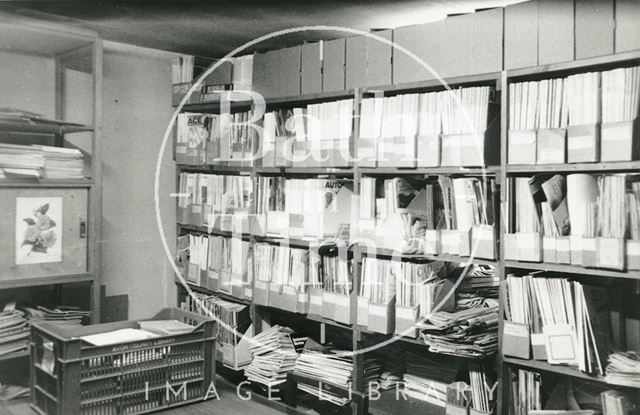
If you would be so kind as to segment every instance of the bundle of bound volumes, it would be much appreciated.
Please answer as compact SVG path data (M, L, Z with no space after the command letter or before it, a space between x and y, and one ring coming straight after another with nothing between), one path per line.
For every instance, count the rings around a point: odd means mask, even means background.
M531 410L542 410L541 395L541 377L539 373L520 369L518 369L517 376L511 383L512 403L512 409L514 414L519 415L528 415Z
M250 347L252 356L252 362L244 371L245 375L249 381L255 382L270 387L285 383L288 373L294 369L297 358L297 354L292 339L292 330L288 328L276 325L269 329L260 333L254 337Z
M28 350L30 332L28 322L23 312L15 309L15 303L8 303L0 314L0 356Z
M24 145L0 144L0 178L39 178L59 180L70 179L80 179L84 177L84 158L82 152L77 149L36 145L28 146Z
M481 305L474 307L453 312L439 311L429 315L425 322L421 324L421 334L424 341L432 352L469 357L481 357L493 354L497 351L498 343L498 302L493 299L485 299Z
M507 276L505 284L506 304L505 311L508 322L523 326L524 336L512 337L510 329L505 336L503 354L528 359L530 347L536 359L545 360L552 364L563 364L573 366L584 372L604 374L603 368L609 351L611 331L608 314L608 297L605 287L592 286L562 278L544 278L537 274L530 274L523 277Z

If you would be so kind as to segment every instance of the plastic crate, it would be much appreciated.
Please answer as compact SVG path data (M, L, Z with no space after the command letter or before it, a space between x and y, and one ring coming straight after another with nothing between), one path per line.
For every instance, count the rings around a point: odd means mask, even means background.
M106 346L94 346L82 341L78 337L126 328L139 328L138 321L127 321L72 328L59 328L49 323L33 324L31 331L31 381L32 407L38 413L50 415L118 415L147 413L215 397L212 385L215 378L215 364L216 322L206 317L176 308L166 308L148 320L177 320L196 326L192 332Z

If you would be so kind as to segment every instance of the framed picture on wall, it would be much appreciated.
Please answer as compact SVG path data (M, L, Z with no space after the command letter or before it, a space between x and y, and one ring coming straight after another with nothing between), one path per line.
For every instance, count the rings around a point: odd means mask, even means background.
M63 236L62 217L63 201L62 197L16 197L15 254L15 265L62 262L62 240Z

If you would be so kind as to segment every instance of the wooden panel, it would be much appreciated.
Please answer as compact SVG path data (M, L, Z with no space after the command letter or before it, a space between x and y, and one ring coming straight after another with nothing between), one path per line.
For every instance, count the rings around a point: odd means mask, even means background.
M367 65L366 60L366 50L367 40L365 36L354 36L352 37L346 38L346 64L345 81L346 89L361 87L365 86L366 69Z
M399 84L411 82L415 82L429 79L429 71L413 58L398 49L393 49L393 55L392 80L394 84ZM429 65L429 58L426 54L426 43L430 41L426 34L427 32L427 24L402 27L395 29L393 35L394 43L405 48Z
M366 57L367 63L365 81L367 86L383 86L392 84L392 46L373 38L366 37ZM393 30L384 30L382 31L376 31L374 34L384 39L392 41Z
M323 69L322 74L323 78L322 87L324 92L345 90L345 56L346 40L343 38L332 40L323 42Z
M521 3L512 5L505 7L504 40L504 68L509 69L529 67L537 65L538 56L538 6L537 1L528 1Z
M615 52L617 53L638 50L640 49L640 31L638 28L638 22L640 22L640 3L636 0L616 0L615 9Z
M254 91L261 93L265 97L271 97L292 96L300 94L300 76L301 46L294 47L265 52L264 54L256 54L254 59L253 84Z
M609 55L614 52L614 23L613 0L596 0L588 2L578 1L575 4L575 51L576 59L580 59L598 56Z
M26 279L41 277L87 273L87 241L86 234L81 236L81 221L84 221L86 230L88 193L87 189L40 189L24 187L26 188L6 188L0 189L0 211L5 212L0 218L0 232L3 236L0 240L0 250L3 254L0 258L0 280ZM61 246L61 262L36 263L16 265L16 245L26 253L32 248L29 244L21 245L24 240L33 240L34 232L46 230L50 230L49 234L55 234L55 243L48 248L47 254L55 253L55 246ZM57 211L55 204L51 203L46 215L55 222L54 226L36 228L24 229L31 236L16 235L18 222L26 224L29 219L37 220L35 212L17 212L17 197L26 198L47 198L51 200L61 197L62 205L62 211ZM41 254L33 251L28 255L32 258ZM44 237L44 232L39 234Z
M322 91L322 59L322 42L317 42L313 43L306 43L302 45L301 56L302 56L301 69L301 93L303 94L318 93Z
M574 7L573 0L539 0L538 5L538 28L539 40L538 63L539 65L571 61L574 59Z

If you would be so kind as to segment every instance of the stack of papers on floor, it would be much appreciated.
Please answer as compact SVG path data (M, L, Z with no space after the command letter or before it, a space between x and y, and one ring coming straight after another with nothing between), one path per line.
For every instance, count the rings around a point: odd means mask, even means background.
M74 327L82 325L83 319L90 317L90 311L84 311L74 307L57 307L52 309L48 309L39 305L37 308L25 307L23 308L29 319L32 323L38 323L47 322L55 325L59 327Z
M611 353L608 358L608 364L606 368L605 381L612 384L628 386L636 388L640 388L640 354L632 351L627 352L619 352Z
M252 356L252 362L245 370L245 375L249 381L255 382L269 387L277 385L285 382L288 373L294 369L297 357L297 354L291 336L292 330L288 328L276 325L254 337L250 347Z
M36 145L24 145L0 144L0 178L35 178L58 179L79 179L84 177L84 161L82 152L77 149Z
M432 352L468 357L482 357L496 352L498 344L498 301L491 299L486 299L481 306L452 312L439 311L429 316L421 326L423 339Z
M0 314L0 356L27 350L30 333L28 322L21 311L15 309L15 304L9 303Z

